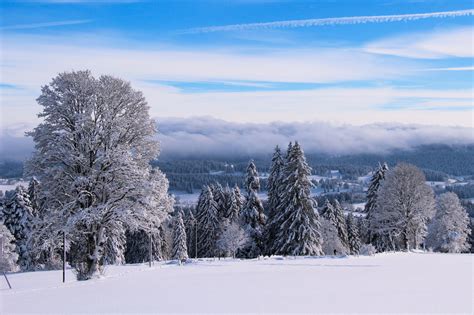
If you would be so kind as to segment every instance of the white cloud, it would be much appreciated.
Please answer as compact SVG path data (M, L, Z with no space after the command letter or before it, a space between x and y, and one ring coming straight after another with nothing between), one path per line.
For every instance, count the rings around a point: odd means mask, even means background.
M423 19L455 17L462 16L471 16L474 14L474 10L470 9L471 10L464 10L437 12L414 14L388 15L372 16L363 16L343 17L325 18L298 20L292 20L271 22L255 23L237 24L220 26L200 27L183 31L182 33L202 33L228 31L238 31L260 29L285 28L313 27L317 26L332 25L360 24L373 23L383 23L407 21L411 21Z
M435 31L403 35L370 43L364 49L364 51L377 54L389 55L412 58L417 58L436 59L450 57L463 57L470 58L474 57L474 26L444 30L437 30Z
M0 31L10 30L27 29L33 29L49 27L53 27L83 24L92 22L92 20L67 20L65 21L57 21L40 23L20 24L12 25L8 25L1 27L0 26Z
M169 156L210 156L214 155L225 156L252 156L270 153L276 144L285 147L288 142L297 140L302 144L306 152L336 154L383 153L401 149L410 149L420 145L435 144L461 145L474 143L474 128L392 123L356 126L349 124L335 124L324 122L286 122L254 123L238 123L221 120L210 117L170 118L158 118L157 120L159 132L158 138L162 146L162 154ZM33 127L28 125L18 125L0 131L0 159L7 157L20 159L26 156L31 152L33 145L31 139L22 136L23 132Z

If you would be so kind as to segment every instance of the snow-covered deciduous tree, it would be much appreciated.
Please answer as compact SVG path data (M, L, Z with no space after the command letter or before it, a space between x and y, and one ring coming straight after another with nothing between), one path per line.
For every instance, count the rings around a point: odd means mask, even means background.
M374 244L379 251L388 250L418 248L424 241L427 231L427 224L434 215L435 209L435 203L433 191L425 182L425 176L418 168L412 165L401 163L387 173L386 177L379 190L375 212L369 219L369 224L372 232L376 234L378 241Z
M40 185L39 198L45 201L44 208L47 212L43 217L43 225L36 236L38 246L58 248L63 231L74 247L82 249L71 263L79 271L78 277L89 280L99 272L103 263L106 241L111 237L110 233L117 233L115 226L119 221L129 230L144 230L151 233L159 228L163 217L172 208L173 200L167 193L168 185L167 179L159 170L151 171L150 160L155 159L159 152L154 121L150 119L147 104L141 92L133 90L128 82L109 76L93 77L89 71L79 71L60 74L44 87L37 102L44 108L39 115L43 120L29 135L33 137L36 151L27 165L27 173L39 179Z
M311 174L311 169L307 163L303 151L297 141L292 148L286 164L284 172L286 188L285 189L285 194L281 196L286 208L279 212L277 221L282 223L276 236L274 248L276 254L285 255L322 255L322 240L320 232L320 224L315 202L310 195L310 188L313 187L309 177Z
M220 228L221 227L218 212L217 205L215 201L211 190L209 186L204 186L199 198L196 210L196 216L198 232L197 240L198 246L198 257L215 257L217 250L216 243L219 236Z
M3 211L3 216L4 224L10 231L15 239L15 243L19 254L18 263L22 271L23 270L29 270L33 268L33 262L30 253L30 249L28 240L31 236L34 218L34 211L28 194L26 190L23 186L17 186L15 190L6 193Z
M284 166L284 161L281 155L281 151L278 145L277 147L276 145L272 160L270 171L268 179L267 189L268 193L268 215L264 238L265 240L265 248L266 254L271 255L274 241L278 227L277 217L279 206L281 202L281 192L282 174Z
M227 256L227 255L231 255L234 259L235 258L237 251L246 245L249 240L248 236L238 223L233 222L226 224L226 225L221 235L217 242L218 249Z
M185 228L183 220L183 216L181 211L179 211L177 216L174 221L175 226L174 233L173 243L172 258L180 261L180 263L186 261L188 258L187 241Z
M17 271L18 267L17 265L18 255L16 249L15 243L15 239L7 227L0 221L0 272L12 272Z
M426 245L436 251L454 253L458 253L466 251L469 249L468 238L470 233L469 220L468 214L461 204L458 197L455 193L449 192L439 196L437 200L437 210L434 218L429 227L429 233L427 237Z
M357 255L359 252L361 244L357 223L352 213L349 213L347 217L347 222L348 242L348 246L350 254L355 255Z

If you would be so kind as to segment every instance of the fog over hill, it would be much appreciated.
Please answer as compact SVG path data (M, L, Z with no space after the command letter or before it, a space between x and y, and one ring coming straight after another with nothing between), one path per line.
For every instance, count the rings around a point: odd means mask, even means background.
M387 123L364 125L360 126L345 124L337 124L326 122L283 122L261 123L242 123L230 122L209 117L194 117L190 118L156 118L159 133L158 138L161 143L161 158L231 158L259 156L269 154L277 144L283 147L290 141L300 141L306 153L318 153L334 155L383 154L399 150L409 150L423 145L442 144L453 146L474 144L474 128ZM24 132L35 127L22 125L17 127L3 128L0 133L0 160L23 160L28 156L33 147L32 139L24 137Z

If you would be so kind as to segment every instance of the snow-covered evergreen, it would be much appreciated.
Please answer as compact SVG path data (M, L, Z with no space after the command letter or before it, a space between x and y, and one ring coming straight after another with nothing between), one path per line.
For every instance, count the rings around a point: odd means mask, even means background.
M467 212L461 204L458 197L455 193L449 192L441 195L437 198L437 209L435 217L429 227L429 233L427 237L427 246L433 248L433 250L442 252L457 253L467 251L469 248L468 238L470 234L469 219Z
M177 216L174 221L175 226L173 243L172 258L181 261L179 262L187 261L188 257L187 241L185 228L183 220L183 216L181 211L179 211Z
M227 218L230 222L239 222L240 217L243 205L243 198L239 188L236 184L235 187L231 190L230 195L230 202L228 207L228 211Z
M352 213L349 213L347 217L347 221L348 243L348 247L350 254L355 255L359 254L359 252L361 244L357 223Z
M369 219L369 225L372 233L375 233L377 242L373 243L378 251L389 250L418 248L424 241L427 231L427 224L434 215L435 211L435 203L433 191L425 182L425 176L418 168L412 165L401 163L387 173L386 178L380 187L377 200L376 209L377 209Z
M0 221L0 272L12 272L17 271L18 267L17 262L18 256L15 244L15 239L8 228Z
M187 238L187 243L188 255L191 257L196 257L196 233L197 235L196 226L197 228L196 221L192 209L188 209L188 210L184 215L183 219Z
M368 225L367 242L376 243L380 243L384 240L376 239L382 237L374 231L375 227L371 227L370 223L374 214L377 210L376 208L378 193L380 186L384 180L387 172L388 171L388 167L386 163L381 164L379 163L377 170L373 174L370 182L368 188L366 196L367 200L364 209L365 214L366 212L366 217Z
M321 217L322 217L332 224L335 228L336 233L333 237L337 238L339 240L332 240L330 241L335 244L333 245L339 254L346 254L349 252L348 243L347 228L343 211L342 207L336 199L333 204L327 199L321 211ZM330 231L330 229L326 227L326 231ZM328 241L327 234L325 238L327 242ZM328 246L325 246L326 250L328 250Z
M246 199L241 212L241 221L247 234L249 235L250 239L246 248L240 251L241 255L248 257L255 257L262 254L264 247L264 240L263 238L264 226L266 222L263 205L258 195L258 190L260 189L259 174L253 161L250 161L247 170L247 175L245 181L247 192Z
M17 186L15 190L7 192L5 199L3 210L3 218L4 224L10 231L15 239L16 247L19 255L18 262L19 265L22 270L29 270L35 267L34 266L30 252L29 240L31 236L34 218L34 210L32 206L30 198L26 190L23 186Z
M281 192L282 176L284 165L284 161L281 155L281 151L279 147L280 146L276 146L273 154L271 166L267 184L268 197L267 201L268 207L268 215L267 222L265 230L265 247L266 253L270 255L273 247L276 234L279 227L277 225L277 217L279 206L281 202Z
M45 223L35 234L36 248L60 248L62 232L66 232L68 239L82 249L82 256L75 256L74 266L78 266L84 279L89 279L98 273L103 262L107 239L120 239L109 233L121 233L113 227L120 221L129 230L145 230L151 233L159 228L164 215L172 209L173 201L167 192L168 182L165 176L156 169L152 172L149 162L157 157L159 149L156 139L156 123L149 117L147 104L141 92L133 90L128 82L109 76L93 77L89 71L79 71L60 74L42 88L42 92L37 101L44 108L40 115L43 120L30 134L35 142L36 151L26 166L28 174L37 178L40 183L39 198L44 201L43 208L47 211L41 219Z
M282 212L278 214L278 222L282 222L276 236L274 248L276 254L287 255L322 255L322 239L320 231L320 224L315 202L310 195L310 190L312 184L309 178L311 174L311 169L307 163L303 151L297 141L291 149L284 171L285 177L285 194L281 196L286 207Z
M210 187L208 186L204 186L200 194L196 210L196 216L198 232L197 240L198 250L198 257L214 257L217 252L216 243L219 235L221 224L219 217L217 206Z
M338 232L339 237L343 245L347 248L349 248L349 243L347 227L346 220L344 214L344 210L337 199L334 202L334 207L336 218L336 225Z

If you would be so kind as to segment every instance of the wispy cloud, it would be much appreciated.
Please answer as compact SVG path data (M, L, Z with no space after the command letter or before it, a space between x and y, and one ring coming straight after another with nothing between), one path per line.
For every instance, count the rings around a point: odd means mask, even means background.
M473 39L474 27L460 27L449 29L444 29L427 32L421 32L405 34L390 38L380 40L370 43L364 47L364 51L375 54L388 55L411 58L428 59L437 59L451 57L457 57L470 58L474 57Z
M470 16L474 15L474 9L462 10L426 13L412 14L390 15L367 16L340 17L297 20L292 20L269 22L255 23L237 24L218 26L202 27L192 28L181 32L184 33L204 33L215 32L236 31L260 29L281 28L289 28L312 27L330 25L362 24L371 23L383 23L407 21L435 18L443 18L465 16Z
M466 66L464 67L452 67L438 68L426 69L426 71L474 71L474 66Z
M58 21L39 23L23 24L9 25L0 27L0 30L8 30L29 29L44 28L49 27L53 27L64 26L73 25L84 24L92 22L92 20L66 20L64 21Z

